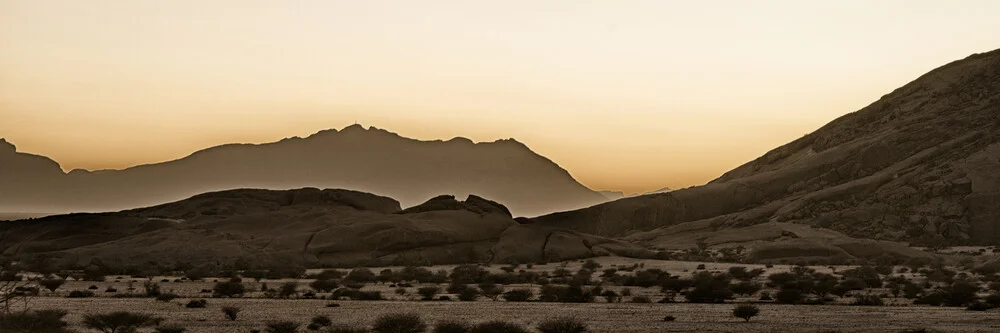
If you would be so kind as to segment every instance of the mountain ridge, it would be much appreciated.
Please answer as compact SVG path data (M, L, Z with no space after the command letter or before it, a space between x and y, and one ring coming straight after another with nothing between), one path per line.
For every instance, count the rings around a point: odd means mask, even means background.
M953 244L1000 244L1000 187L996 177L1000 169L1000 49L952 62L933 70L861 109L838 118L814 132L775 149L726 173L705 185L658 194L622 199L575 211L555 213L535 218L536 223L560 226L604 236L623 236L638 232L646 233L685 223L707 223L718 229L743 227L770 222L784 222L806 224L832 229L850 236L895 241L906 241L920 245Z
M46 158L54 166L16 186L0 186L0 193L13 200L0 205L0 210L23 211L110 211L151 205L180 199L199 193L238 188L289 189L303 187L350 188L394 197L410 206L442 193L461 195L479 193L500 200L517 215L534 216L550 212L584 207L607 200L604 196L582 185L567 171L551 160L534 152L526 145L511 138L479 143L460 137L444 140L416 140L373 126L366 129L358 124L339 130L333 129L320 131L304 138L292 137L263 144L227 144L201 149L179 159L118 169L63 171L56 161ZM18 152L13 148L0 153L0 160L6 159L28 161L33 155ZM33 167L7 171L8 175L28 174L42 168Z

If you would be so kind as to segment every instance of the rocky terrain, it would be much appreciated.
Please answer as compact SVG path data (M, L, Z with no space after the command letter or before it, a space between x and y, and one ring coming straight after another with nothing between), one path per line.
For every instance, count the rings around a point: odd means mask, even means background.
M648 251L627 243L568 230L534 225L523 225L513 219L508 209L499 203L476 196L460 202L451 196L440 196L405 210L393 199L356 191L306 188L286 191L260 190L235 190L202 194L180 201L157 206L112 213L74 214L0 223L0 257L34 262L47 261L56 266L85 266L94 260L125 265L154 262L159 265L246 262L262 265L277 262L296 262L307 266L402 265L425 265L472 262L527 263L607 255L648 256Z
M95 171L75 170L65 173L56 162L46 157L17 152L14 144L0 140L0 212L96 212L121 210L170 202L206 192L242 188L287 189L306 187L329 188L346 188L393 197L406 206L415 205L439 194L463 196L473 193L496 199L508 206L516 216L530 216L585 207L608 200L605 196L578 183L568 172L549 160L533 152L525 145L512 139L486 143L475 143L462 137L444 141L422 141L406 138L385 130L352 125L342 130L326 130L304 138L291 138L268 144L230 144L206 149L179 160L124 169Z
M656 233L670 234L671 227L691 223L714 230L741 228L768 223L802 224L829 229L852 237L905 242L921 245L964 244L1000 244L1000 50L971 56L935 69L862 109L837 119L809 135L777 148L705 185L663 193L623 199L575 211L551 214L535 219L536 223L614 237L642 233L642 239L656 239Z

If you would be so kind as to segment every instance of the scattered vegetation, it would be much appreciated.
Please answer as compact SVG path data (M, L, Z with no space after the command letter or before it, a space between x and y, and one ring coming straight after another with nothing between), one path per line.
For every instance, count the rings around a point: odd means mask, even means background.
M130 333L135 331L140 328L157 326L163 319L148 314L120 311L104 314L89 314L83 316L82 326L106 333Z
M420 333L426 331L427 325L418 314L412 313L407 313L405 314L388 314L377 318L373 326L372 331L378 333Z
M563 318L558 318L546 320L538 324L536 328L543 333L578 333L587 331L587 325L581 321L571 317L561 317Z

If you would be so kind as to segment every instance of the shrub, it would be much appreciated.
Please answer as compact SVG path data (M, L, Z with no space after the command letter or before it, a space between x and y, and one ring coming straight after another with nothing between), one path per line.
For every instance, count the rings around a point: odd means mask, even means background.
M459 300L464 301L474 301L478 299L479 295L479 290L476 288L466 288L460 292L458 296Z
M298 294L297 287L298 289L298 282L291 281L282 284L278 293L279 297L283 298L287 298L292 297Z
M972 311L985 311L991 309L992 307L988 304L984 302L980 301L976 301L972 303L967 307L967 310Z
M235 321L241 309L237 307L227 306L228 307L223 307L221 310L227 318L231 321Z
M422 296L423 298L422 299L427 301L435 299L434 298L434 296L438 294L440 290L440 288L435 286L430 286L428 287L422 287L417 290L418 294Z
M939 306L945 302L946 296L943 292L932 292L921 297L915 300L914 300L913 304L917 304L918 305L922 304L924 305Z
M507 292L503 294L503 298L508 301L513 302L523 302L531 300L534 296L532 291L529 289L514 289Z
M652 302L650 298L646 296L635 296L631 298L631 302L634 303L650 303Z
M964 306L978 300L977 292L979 291L979 287L974 283L962 280L954 282L946 291L947 298L946 296L945 304L951 306Z
M599 295L605 297L606 301L609 303L615 303L619 301L620 301L620 297L617 293L612 290L605 290Z
M676 320L676 317L669 315L668 315L663 318L664 323L665 322L671 322Z
M219 282L214 285L212 292L214 297L233 297L242 296L245 292L245 287L239 279L235 278L225 282Z
M491 321L487 322L474 325L469 331L469 333L528 333L529 331L521 325L514 323L499 321Z
M774 296L776 302L784 304L796 304L802 301L803 298L802 291L793 285L786 285L781 288Z
M54 292L65 283L65 280L61 279L45 279L38 282L39 284L52 292Z
M163 319L148 314L120 311L104 314L88 314L83 316L82 326L92 329L107 333L126 332L132 332L139 328L157 326Z
M340 307L340 304L336 303L329 303L325 305L327 306L325 307Z
M354 289L346 288L342 288L334 291L330 296L334 299L338 299L344 297L354 300L382 300L384 299L380 291L362 291Z
M299 331L300 324L294 322L288 321L270 321L265 324L265 332L270 333L295 333Z
M743 304L745 305L740 305L735 308L732 313L734 317L742 318L747 322L749 322L751 318L759 314L759 308L753 305Z
M468 285L464 284L455 283L451 283L446 289L448 293L457 294L459 294L465 290L468 289Z
M538 324L537 329L543 333L578 333L587 331L587 325L581 321L571 317L561 317L563 318L558 318L546 320Z
M855 300L850 305L865 306L883 306L884 302L880 296L875 294L860 294L855 296Z
M182 326L176 325L167 325L163 326L155 327L155 331L158 333L184 333L186 330L186 328Z
M62 318L68 313L64 310L39 310L31 312L0 314L0 332L12 332L17 333L21 332L28 333L36 332L47 333L71 333L72 331L66 328L68 325Z
M74 290L69 293L67 297L70 298L84 298L93 297L95 293L88 291Z
M1000 293L994 293L985 297L984 300L986 303L994 307L1000 307Z
M730 290L734 293L740 295L751 296L760 290L761 286L757 284L748 281L744 281L730 286Z
M704 270L706 268L705 264L699 264L698 266L697 264L696 270Z
M115 293L119 291L116 288L112 287L109 286L109 287L105 289L105 292L108 293ZM130 291L134 289L135 288L129 288Z
M427 325L418 314L412 313L408 314L390 314L384 315L375 320L372 330L377 333L420 333L426 331Z
M171 293L163 293L155 297L156 302L157 301L165 302L169 302L176 298L178 298L178 295Z
M686 293L685 296L689 302L696 303L721 303L732 296L733 292L729 288L731 278L726 273L716 274L708 272L698 272L693 275L692 282L693 288Z
M95 285L92 285L87 288L90 290L95 290L99 289L99 287Z
M159 284L156 283L151 281L147 281L142 285L144 286L145 294L148 297L155 297L161 294L160 288Z
M205 308L207 305L207 300L201 299L197 300L191 300L184 306L187 308Z
M331 319L329 317L321 315L317 315L312 318L310 324L306 327L310 330L318 330L324 327L329 327L333 324Z

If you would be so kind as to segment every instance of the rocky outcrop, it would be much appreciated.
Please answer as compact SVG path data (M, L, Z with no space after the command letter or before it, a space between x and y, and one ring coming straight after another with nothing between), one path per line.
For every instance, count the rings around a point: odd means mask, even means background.
M619 236L690 222L710 223L718 228L734 228L769 222L797 223L832 229L852 237L909 242L922 245L943 244L1000 244L997 214L997 184L1000 173L998 145L1000 141L1000 54L999 50L968 57L934 70L862 109L837 119L813 133L773 150L703 186L615 201L576 211L552 214L535 219L537 224L565 227L606 236Z
M95 260L124 264L154 261L163 265L212 262L229 265L239 261L266 265L278 262L297 262L308 266L415 265L466 263L520 263L583 258L599 255L651 255L639 246L559 228L518 224L503 205L476 195L459 202L452 196L440 196L404 211L394 199L356 191L306 188L285 191L246 189L201 194L188 199L156 206L113 213L60 215L37 219L0 223L0 258L33 261L41 258L59 266L85 265Z

